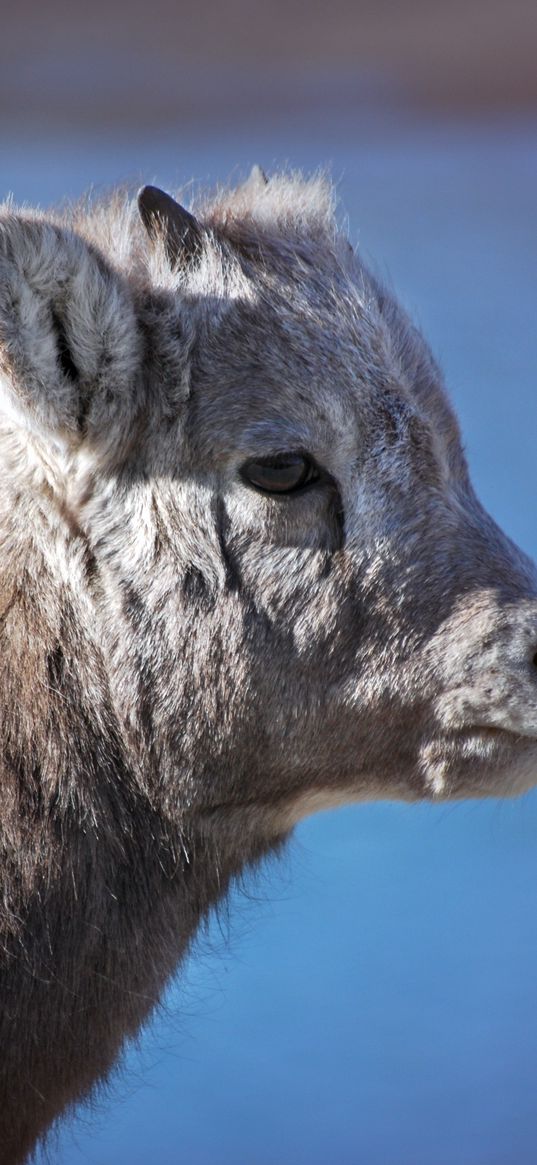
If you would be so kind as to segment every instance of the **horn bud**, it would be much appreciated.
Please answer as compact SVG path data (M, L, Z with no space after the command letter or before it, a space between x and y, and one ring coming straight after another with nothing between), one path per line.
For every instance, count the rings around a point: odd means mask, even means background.
M151 239L163 238L167 255L172 266L190 262L199 256L202 246L203 229L195 217L161 189L151 185L146 185L140 189L137 199L140 215L144 226Z
M253 184L264 186L268 185L269 180L265 171L259 164L255 163L252 167L248 181Z

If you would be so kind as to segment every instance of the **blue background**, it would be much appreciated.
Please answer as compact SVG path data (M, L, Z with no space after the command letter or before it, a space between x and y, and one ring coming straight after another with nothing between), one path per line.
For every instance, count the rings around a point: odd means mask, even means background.
M436 806L366 805L319 816L301 824L283 860L270 864L211 926L139 1047L129 1050L125 1069L92 1110L65 1124L51 1148L53 1159L63 1165L332 1165L535 1165L537 1152L537 792L518 800ZM332 168L352 238L390 281L427 335L442 365L460 417L477 490L496 519L532 556L537 556L535 512L537 413L536 391L537 124L520 116L495 123L400 120L377 133L373 121L324 124L321 114L314 132L296 116L277 126L200 136L169 133L148 138L67 137L2 134L1 192L41 205L126 178L175 186L195 177L203 182L243 175L252 163Z

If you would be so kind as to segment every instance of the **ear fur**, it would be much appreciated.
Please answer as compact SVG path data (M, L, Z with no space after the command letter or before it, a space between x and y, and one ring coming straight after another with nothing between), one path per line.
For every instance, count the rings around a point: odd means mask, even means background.
M109 440L112 428L124 428L138 390L141 361L141 342L134 307L128 290L100 255L75 234L40 218L0 210L0 413L43 438L52 439L68 449L76 448L84 441Z

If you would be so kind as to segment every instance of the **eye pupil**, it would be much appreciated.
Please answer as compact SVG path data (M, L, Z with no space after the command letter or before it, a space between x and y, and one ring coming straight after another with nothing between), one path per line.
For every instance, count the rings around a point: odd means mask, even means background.
M309 458L300 454L286 454L275 457L249 461L242 467L241 475L246 482L265 492L282 494L295 491L317 479L318 473L315 466Z

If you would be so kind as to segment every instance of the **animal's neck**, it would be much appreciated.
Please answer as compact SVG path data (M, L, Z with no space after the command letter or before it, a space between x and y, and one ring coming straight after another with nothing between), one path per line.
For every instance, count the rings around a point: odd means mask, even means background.
M5 509L2 539L11 539L8 574L2 578L0 685L3 695L0 772L3 802L1 847L5 882L0 917L2 956L0 971L2 998L7 1001L0 1020L0 1043L4 1050L0 1103L0 1161L20 1161L41 1131L71 1102L83 1095L112 1068L125 1038L136 1032L160 996L164 984L184 954L201 918L226 890L230 879L257 849L235 855L230 846L221 848L193 817L181 829L180 816L168 814L158 796L158 772L147 781L118 714L118 699L87 590L85 547L71 545L68 558L56 528L57 545L37 519L29 530L13 508L8 521Z

